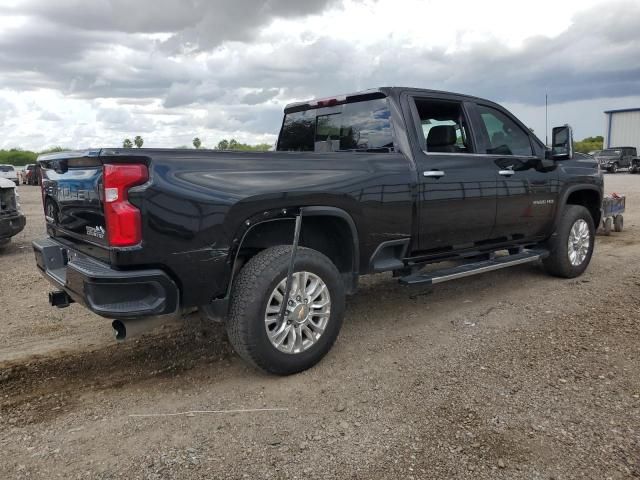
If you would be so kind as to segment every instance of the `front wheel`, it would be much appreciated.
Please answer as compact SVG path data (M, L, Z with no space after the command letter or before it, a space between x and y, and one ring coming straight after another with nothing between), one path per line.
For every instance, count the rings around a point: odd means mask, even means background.
M612 173L617 173L618 169L618 163L615 163L611 166L610 171Z
M567 205L565 208L554 236L546 243L551 255L542 261L545 269L550 275L566 278L573 278L582 274L589 264L593 251L595 239L595 226L590 213L585 207L577 205Z
M281 375L293 374L310 368L323 358L335 342L342 324L345 305L345 289L341 275L329 258L317 251L302 247L298 248L288 302L283 307L288 269L292 250L292 246L279 246L264 250L249 260L239 273L233 288L230 313L226 326L230 341L238 354L249 363L266 372ZM281 308L285 311L281 317Z

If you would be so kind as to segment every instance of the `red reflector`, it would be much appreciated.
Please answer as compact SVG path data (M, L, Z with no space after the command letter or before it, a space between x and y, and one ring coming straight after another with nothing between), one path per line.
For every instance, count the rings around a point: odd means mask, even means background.
M142 239L141 217L139 209L128 202L128 191L131 187L142 184L148 180L148 171L146 166L141 164L105 164L103 168L103 180L104 190L103 200L107 237L109 245L119 247L137 245Z

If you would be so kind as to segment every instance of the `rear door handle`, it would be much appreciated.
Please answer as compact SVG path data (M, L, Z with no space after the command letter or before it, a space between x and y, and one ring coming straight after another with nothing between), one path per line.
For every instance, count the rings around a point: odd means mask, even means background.
M428 171L424 171L423 174L426 177L432 177L439 178L445 176L445 172L440 170L430 170Z
M514 170L510 169L506 169L505 170L501 170L497 173L500 175L505 176L511 176L515 173Z

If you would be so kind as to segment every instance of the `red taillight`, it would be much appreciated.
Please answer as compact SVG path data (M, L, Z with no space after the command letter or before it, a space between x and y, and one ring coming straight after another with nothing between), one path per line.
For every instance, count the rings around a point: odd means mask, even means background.
M146 166L141 164L106 164L103 168L104 200L104 211L108 242L110 246L120 247L137 245L142 239L140 210L128 202L128 189L148 181L148 171Z

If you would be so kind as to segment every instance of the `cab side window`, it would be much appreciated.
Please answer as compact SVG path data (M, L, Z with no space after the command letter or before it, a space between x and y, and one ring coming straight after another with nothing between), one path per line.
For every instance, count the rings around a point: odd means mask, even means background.
M472 153L466 120L459 102L416 98L415 104L419 119L425 147L428 153Z
M515 122L502 112L496 109L482 105L477 105L478 112L485 128L489 145L483 153L497 155L506 155L529 156L533 154L529 135L522 130Z

